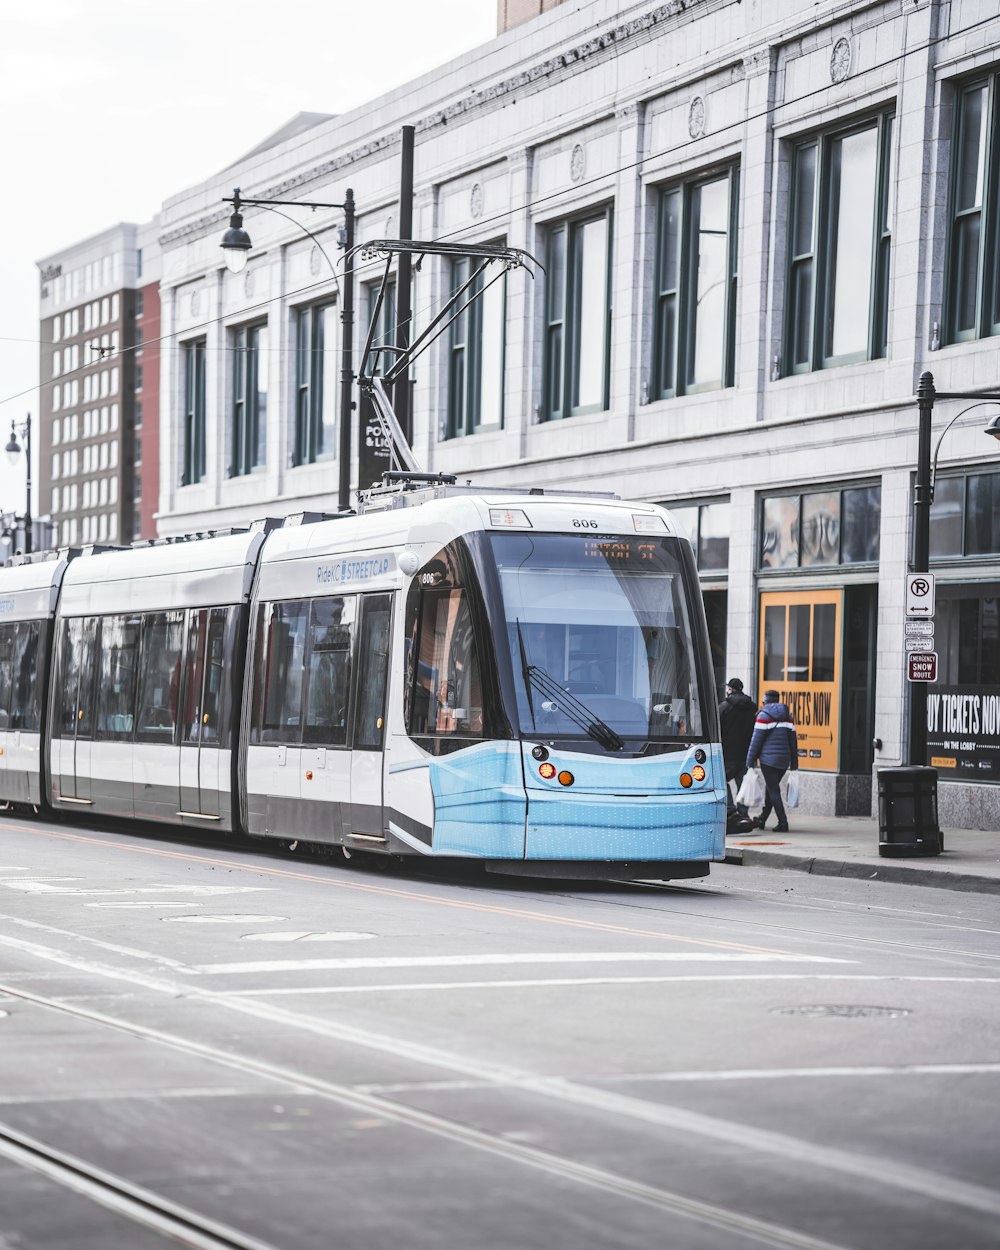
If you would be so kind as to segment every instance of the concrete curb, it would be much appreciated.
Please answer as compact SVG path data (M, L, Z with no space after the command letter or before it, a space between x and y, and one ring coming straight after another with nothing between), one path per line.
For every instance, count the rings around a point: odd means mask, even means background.
M918 867L891 859L880 859L877 863L826 859L810 856L760 850L748 847L727 849L725 862L729 864L790 870L819 875L927 886L941 889L988 894L1000 894L1000 878L986 877L939 868Z

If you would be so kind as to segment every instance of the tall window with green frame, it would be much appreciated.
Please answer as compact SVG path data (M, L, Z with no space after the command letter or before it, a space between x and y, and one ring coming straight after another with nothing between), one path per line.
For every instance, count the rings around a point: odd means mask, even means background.
M661 398L734 385L739 170L732 168L724 172L666 188L660 193L658 209L655 330L654 396Z
M232 438L230 476L240 476L248 474L266 462L266 426L268 381L267 328L265 324L238 328L230 334L233 363Z
M784 374L806 371L882 357L886 355L892 210L891 197L894 180L892 139L894 114L889 111L840 130L817 135L795 145L792 152L784 358Z
M501 428L503 418L503 383L506 273L498 276L495 265L478 274L479 263L462 257L451 263L451 290L457 294L473 279L460 298L459 306L470 304L451 324L449 346L448 405L448 438Z
M301 309L296 312L296 384L293 465L297 466L333 457L336 451L337 352L336 305L331 303Z
M206 342L203 338L183 345L185 410L184 417L181 475L181 485L190 485L203 480L207 471L206 436L206 379L205 364Z
M391 351L374 350L394 347L396 340L396 282L394 278L387 283L373 338L373 349L364 365L365 372L377 377L387 372L395 358L395 352ZM375 315L378 300L379 284L373 283L367 287L367 317L366 326L370 326ZM412 326L409 340L413 339Z
M955 96L955 121L950 198L947 292L947 338L953 342L1000 334L1000 128L1000 73L958 86Z
M559 223L548 229L546 239L546 336L545 341L543 419L550 420L607 409L609 401L611 298L610 291L612 210L608 207L592 215Z

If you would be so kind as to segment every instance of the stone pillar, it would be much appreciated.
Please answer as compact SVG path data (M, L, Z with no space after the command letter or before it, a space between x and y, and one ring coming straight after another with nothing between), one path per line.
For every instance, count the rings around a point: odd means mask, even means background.
M527 432L534 420L534 405L540 397L540 377L541 351L533 336L534 311L542 305L536 302L544 296L544 275L538 270L534 281L524 269L515 269L508 276L504 380L506 445L512 449L517 445L519 459L527 455ZM533 154L531 149L524 148L510 154L507 161L510 211L507 242L509 246L535 254L535 241L530 207Z
M627 419L627 442L635 438L635 408L640 396L643 335L643 294L649 289L645 264L652 264L655 248L644 256L643 241L649 237L647 215L640 174L644 146L645 118L643 107L634 102L617 109L619 171L615 194L614 234L612 254L612 307L610 369L610 412Z

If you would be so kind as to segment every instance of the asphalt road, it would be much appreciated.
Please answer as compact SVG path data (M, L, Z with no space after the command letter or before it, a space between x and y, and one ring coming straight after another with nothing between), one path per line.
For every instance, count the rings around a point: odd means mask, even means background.
M995 899L983 895L720 866L706 880L677 886L548 884L486 876L471 868L448 874L385 874L317 858L31 821L0 816L0 1250L140 1250L162 1246L457 1250L742 1250L754 1246L977 1250L1000 1245L1000 928Z

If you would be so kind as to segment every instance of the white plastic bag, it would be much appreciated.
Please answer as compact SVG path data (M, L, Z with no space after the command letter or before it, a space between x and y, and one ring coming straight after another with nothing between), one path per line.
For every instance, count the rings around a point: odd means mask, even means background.
M764 789L760 773L757 769L748 769L739 788L736 799L737 803L748 808L759 808L763 806L764 796Z
M799 798L799 776L797 770L791 770L788 774L787 792L785 802L786 808L793 809L798 806Z

